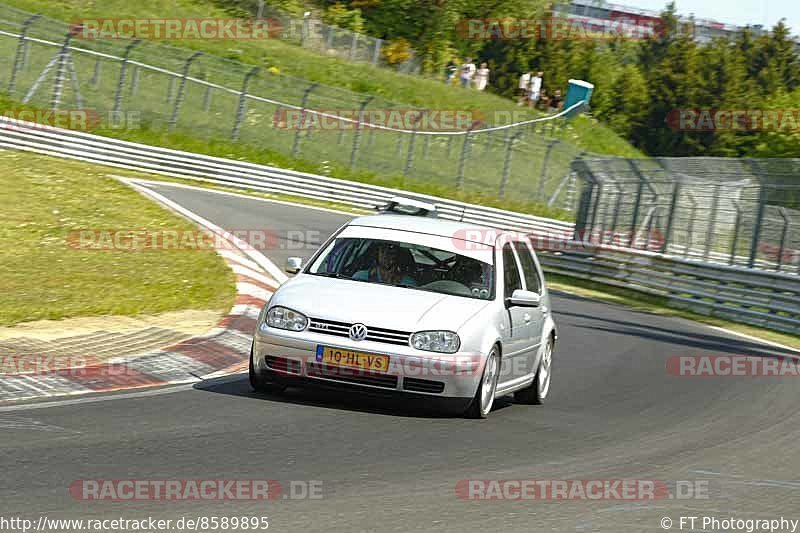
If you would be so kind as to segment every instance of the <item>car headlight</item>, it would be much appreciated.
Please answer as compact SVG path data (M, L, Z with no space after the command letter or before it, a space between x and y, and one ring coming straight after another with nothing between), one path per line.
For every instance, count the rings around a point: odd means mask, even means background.
M280 306L274 306L268 310L264 324L275 328L299 332L305 330L308 325L309 321L305 315L290 309Z
M460 347L460 338L456 333L449 331L424 331L413 334L410 341L413 348L420 350L444 353L456 353Z

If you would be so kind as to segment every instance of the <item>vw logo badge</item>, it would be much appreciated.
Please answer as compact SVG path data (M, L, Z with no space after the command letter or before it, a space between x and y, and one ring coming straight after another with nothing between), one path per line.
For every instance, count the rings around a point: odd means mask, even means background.
M357 341L361 341L365 339L368 335L368 331L367 327L363 324L355 324L349 328L349 336L352 340Z

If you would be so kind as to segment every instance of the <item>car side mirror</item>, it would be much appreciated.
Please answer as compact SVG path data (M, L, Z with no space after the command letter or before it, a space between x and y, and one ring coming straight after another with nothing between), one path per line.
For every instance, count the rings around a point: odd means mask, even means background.
M285 270L288 273L292 274L296 274L300 272L302 268L302 258L298 257L289 257L287 260L287 264Z
M534 292L517 289L512 294L510 298L506 298L506 307L512 307L516 306L521 307L529 307L533 308L541 306L541 295Z

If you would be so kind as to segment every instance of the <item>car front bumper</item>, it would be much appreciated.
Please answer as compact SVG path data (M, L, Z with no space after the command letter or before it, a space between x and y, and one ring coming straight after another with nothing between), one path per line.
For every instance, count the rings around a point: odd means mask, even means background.
M355 386L362 389L414 394L430 398L434 397L470 400L474 397L481 377L485 360L480 354L471 353L441 354L416 350L410 347L367 341L356 342L348 338L304 331L297 333L267 327L257 330L254 341L254 369L259 373L269 375L288 385L312 382L333 385L337 384ZM390 363L388 372L374 372L350 368L327 365L317 360L317 346L324 346L372 354L389 356Z

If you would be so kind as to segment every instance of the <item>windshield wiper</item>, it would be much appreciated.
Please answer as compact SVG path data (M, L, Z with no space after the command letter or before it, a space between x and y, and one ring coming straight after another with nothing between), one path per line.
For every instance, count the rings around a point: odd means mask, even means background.
M337 272L318 272L313 274L314 275L332 278L341 279L352 279L339 273Z

